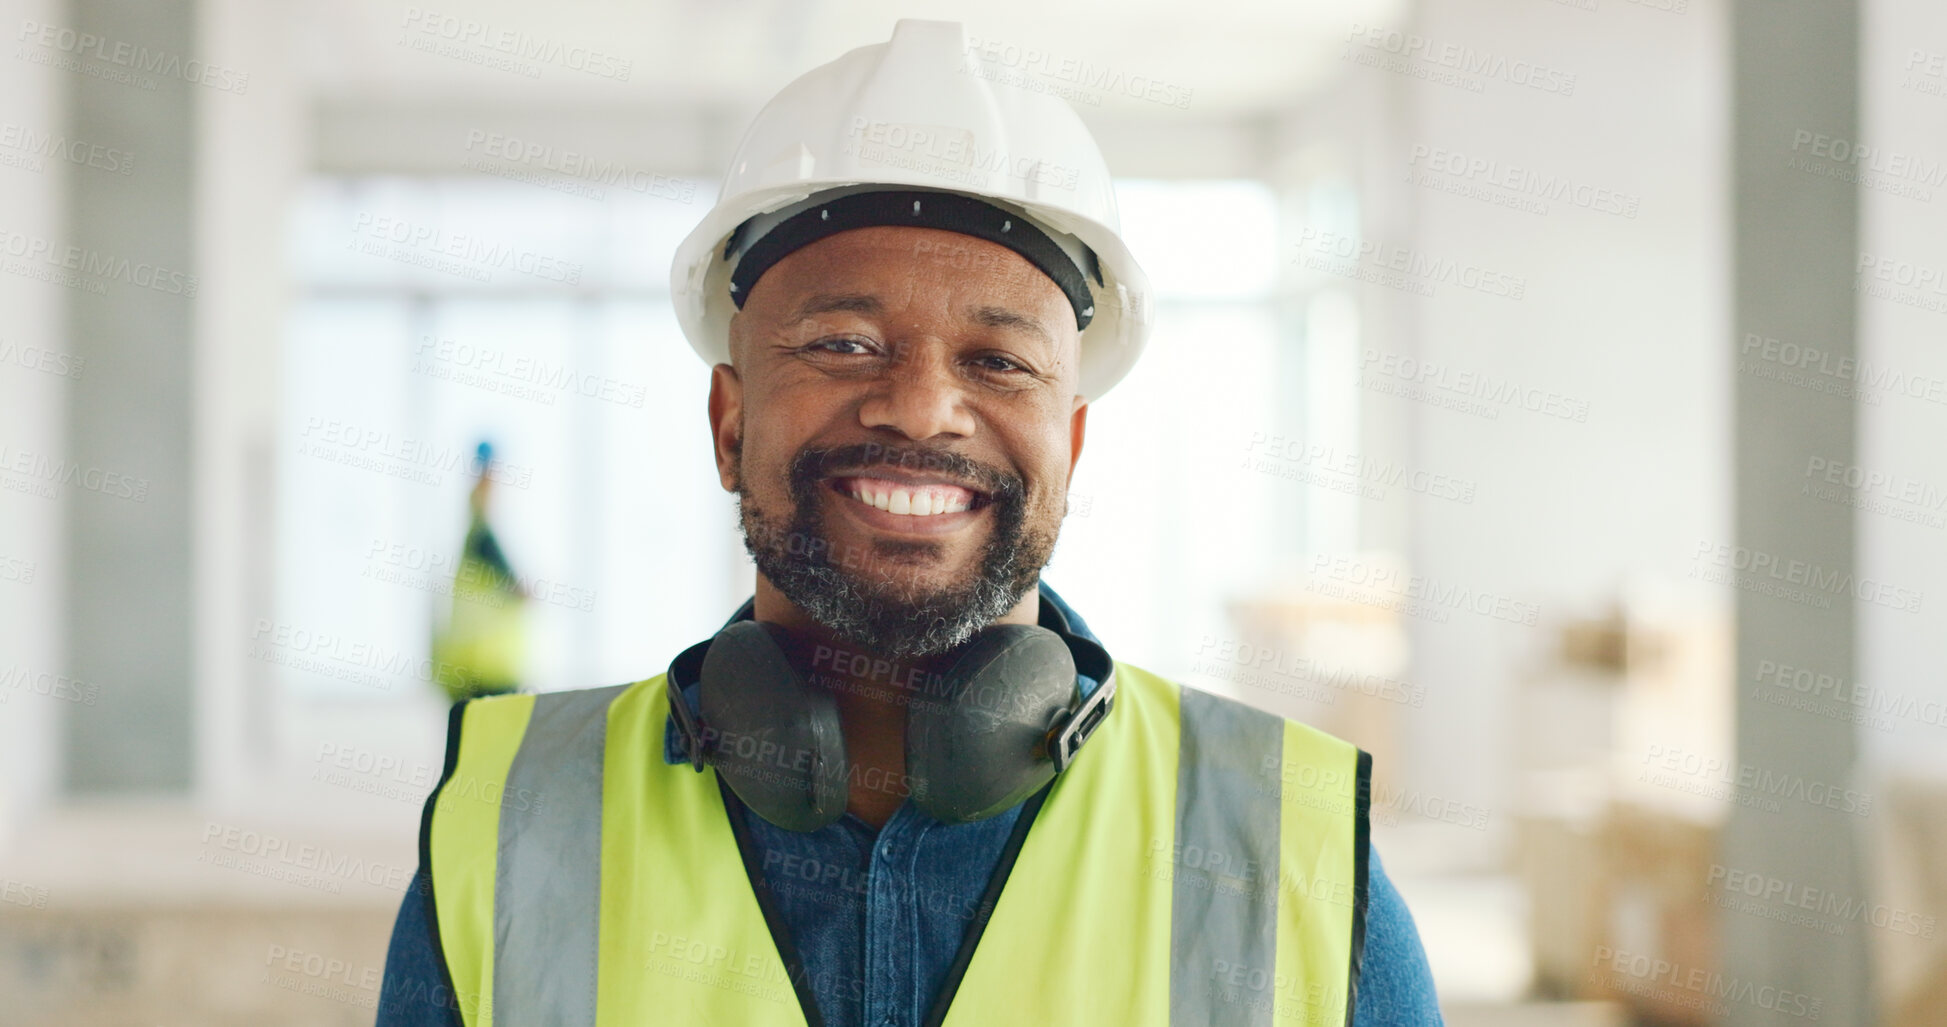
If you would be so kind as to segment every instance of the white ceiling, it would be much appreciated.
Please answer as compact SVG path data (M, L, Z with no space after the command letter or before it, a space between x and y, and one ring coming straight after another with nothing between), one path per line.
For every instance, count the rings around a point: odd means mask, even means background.
M631 108L752 110L792 77L855 46L884 41L900 16L963 20L972 37L999 40L1130 76L1145 76L1191 92L1190 104L1181 110L1109 92L1082 114L1203 120L1227 119L1290 108L1310 89L1343 69L1340 53L1352 26L1395 23L1405 0L1206 0L1188 6L1179 0L1123 0L1113 3L1066 0L991 0L981 4L912 0L656 0L648 3L584 0L538 5L507 0L300 0L298 30L303 77L321 102L356 105L511 105L526 108ZM476 22L489 29L601 52L632 61L629 78L622 82L546 63L535 78L413 48L408 41L437 38L406 22L412 9ZM493 53L489 46L465 47L474 58Z

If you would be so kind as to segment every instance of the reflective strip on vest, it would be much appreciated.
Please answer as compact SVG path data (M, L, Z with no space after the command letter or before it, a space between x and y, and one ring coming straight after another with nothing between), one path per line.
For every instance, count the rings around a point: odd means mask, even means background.
M950 1027L999 1023L1349 1025L1363 931L1368 762L1356 747L1303 725L1119 664L1116 707L1075 762L1056 780L1026 839L945 1016ZM467 1027L669 1022L803 1025L808 1021L743 865L715 777L661 759L668 697L660 677L625 687L474 700L462 707L453 765L428 808L427 841L440 946Z

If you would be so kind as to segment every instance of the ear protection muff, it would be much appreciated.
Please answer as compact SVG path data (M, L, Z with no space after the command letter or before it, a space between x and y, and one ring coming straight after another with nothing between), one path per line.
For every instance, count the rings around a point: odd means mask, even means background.
M961 823L993 817L1041 789L1067 766L1114 705L1113 661L1097 643L1069 632L1056 611L1050 627L998 624L980 631L963 648L930 696L916 696L907 705L905 755L911 799L926 813L946 823ZM742 801L770 823L792 831L815 831L839 819L848 804L850 773L836 702L830 693L804 679L786 658L781 627L744 619L679 654L668 672L671 714L695 770L711 765ZM1078 670L1102 683L1084 701L1076 677ZM694 714L681 692L696 681L699 709Z
M785 657L775 626L747 619L728 626L710 644L703 663L699 701L705 747L718 771L745 802L778 826L795 831L813 831L839 818L847 806L849 769L838 709L832 695L805 683Z
M1080 702L1073 657L1059 636L1044 628L1021 625L994 625L976 635L946 674L945 696L941 700L915 699L906 707L905 764L914 803L942 822L967 822L993 816L1031 795L1055 776L1052 758L1041 758L1060 719Z

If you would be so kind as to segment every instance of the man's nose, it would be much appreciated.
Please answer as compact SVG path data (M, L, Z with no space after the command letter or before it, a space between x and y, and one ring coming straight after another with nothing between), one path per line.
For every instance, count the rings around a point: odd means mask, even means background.
M974 419L968 403L967 387L945 347L907 344L899 348L891 365L861 406L860 417L863 427L891 427L911 439L922 440L945 434L968 438L974 432Z

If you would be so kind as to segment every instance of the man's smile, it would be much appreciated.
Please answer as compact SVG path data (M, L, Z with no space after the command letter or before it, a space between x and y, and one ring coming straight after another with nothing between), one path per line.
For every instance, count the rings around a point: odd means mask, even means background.
M841 475L826 479L827 489L843 498L839 504L849 516L879 530L899 533L928 535L948 533L968 526L981 516L992 500L987 494L948 482L922 479L902 480L874 476Z

